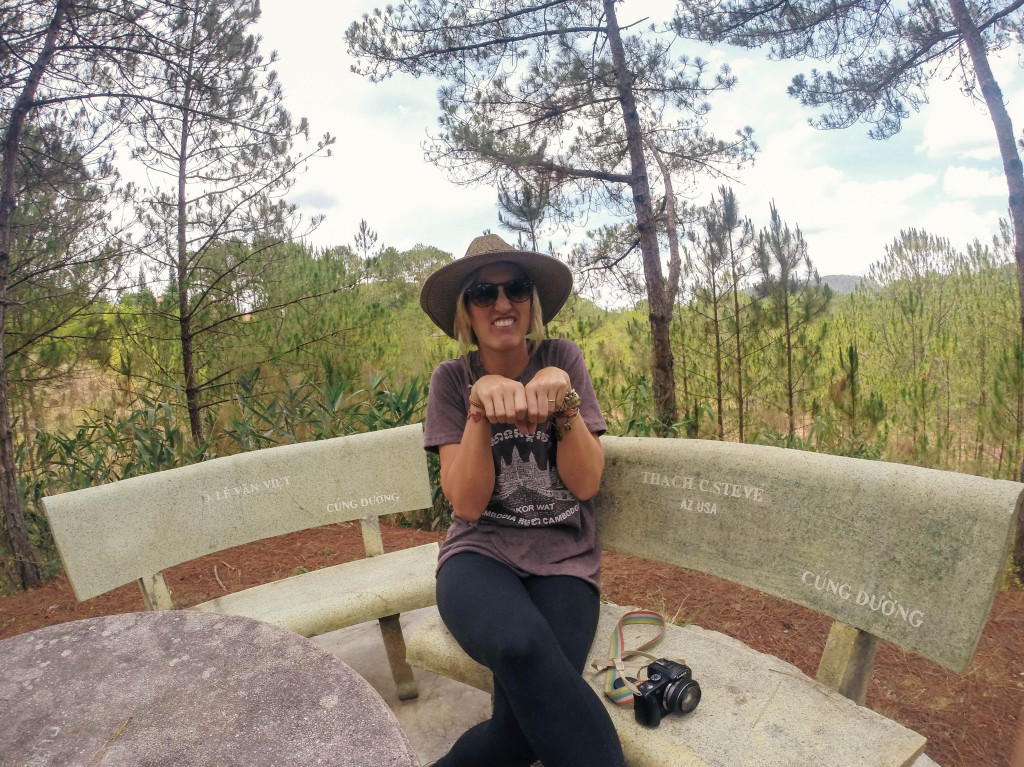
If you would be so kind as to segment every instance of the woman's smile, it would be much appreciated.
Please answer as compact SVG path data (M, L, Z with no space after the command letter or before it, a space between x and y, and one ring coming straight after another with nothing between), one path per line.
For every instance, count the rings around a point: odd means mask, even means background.
M468 306L471 324L480 349L485 355L489 352L506 353L512 351L519 351L519 347L524 346L528 330L532 304L530 300L516 302L510 301L503 287L505 283L525 276L521 270L513 264L503 262L483 267L477 276L475 284L488 283L499 285L497 297L492 305L481 307L470 302Z

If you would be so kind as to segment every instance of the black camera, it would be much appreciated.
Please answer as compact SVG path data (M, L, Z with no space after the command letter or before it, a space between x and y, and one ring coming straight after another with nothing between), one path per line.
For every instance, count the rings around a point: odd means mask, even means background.
M634 693L634 711L637 722L648 727L657 727L665 714L676 712L682 714L688 714L696 708L701 698L701 690L699 684L692 679L692 672L688 666L665 659L659 659L649 665L647 671L647 680L638 684L639 694Z

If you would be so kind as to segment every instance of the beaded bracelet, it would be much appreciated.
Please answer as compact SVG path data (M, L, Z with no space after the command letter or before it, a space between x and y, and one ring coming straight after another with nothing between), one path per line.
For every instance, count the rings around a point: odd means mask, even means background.
M469 400L470 408L467 412L467 421L479 422L485 415L485 408L482 402L477 401L470 395ZM479 408L479 410L484 412L478 412L471 409L474 407Z
M581 397L573 388L569 388L564 397L561 404L556 412L556 415L569 413L573 410L578 410L581 403Z
M556 420L556 439L561 440L566 432L570 431L574 422L579 416L579 409L578 407L556 413L556 417L568 419L560 426Z

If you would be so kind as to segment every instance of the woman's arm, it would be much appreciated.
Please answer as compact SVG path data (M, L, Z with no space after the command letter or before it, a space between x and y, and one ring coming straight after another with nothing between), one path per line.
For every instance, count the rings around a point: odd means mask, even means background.
M551 417L571 387L570 375L560 368L551 366L542 369L525 386L516 381L495 375L484 376L475 383L470 393L471 404L461 442L442 445L439 449L442 489L459 518L472 522L480 518L493 493L495 474L491 446L491 423L514 423L522 433L534 433L537 424ZM556 425L562 435L557 451L557 469L564 484L578 498L585 501L597 493L603 471L604 457L599 437L589 431L580 416L566 424L570 419L556 418Z
M461 365L455 360L438 364L431 377L425 425L425 445L437 447L440 459L442 489L459 518L471 521L478 519L485 509L493 491L495 478L490 443L490 428L485 419L468 420L465 389L466 383Z
M491 450L491 435L490 422L482 417L478 420L468 419L461 443L444 444L439 447L441 488L452 506L454 513L464 520L471 522L478 520L486 508L494 489L495 477L494 465Z
M562 435L557 450L556 466L560 477L568 489L580 500L588 500L598 493L604 466L603 449L599 437L587 430L582 418L577 418L567 432L562 423L565 419L558 418L555 423Z
M599 437L588 430L581 416L577 415L575 419L555 418L556 426L562 438L558 445L556 463L559 475L566 486L578 499L586 500L597 494L604 465L604 456ZM541 369L525 387L529 418L543 421L553 414L572 386L569 374L563 369L554 366Z
M528 428L523 420L526 410L524 387L516 381L495 375L487 375L480 378L470 390L470 408L461 442L443 445L439 449L442 488L457 515L468 522L476 521L486 508L494 489L495 474L491 443L491 423L521 423L520 430Z

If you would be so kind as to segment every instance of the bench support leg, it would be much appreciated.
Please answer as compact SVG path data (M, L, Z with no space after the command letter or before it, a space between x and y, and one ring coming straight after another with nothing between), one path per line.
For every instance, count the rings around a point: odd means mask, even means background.
M169 610L174 608L170 593L161 572L157 573L138 579L138 583L143 596L144 602L147 610Z
M411 667L406 660L406 646L401 627L399 615L391 615L379 619L379 624L391 670L397 686L399 699L403 701L418 698L418 690Z
M836 621L832 625L822 656L817 673L817 681L837 691L860 705L864 705L867 689L878 644L878 638L868 633Z

